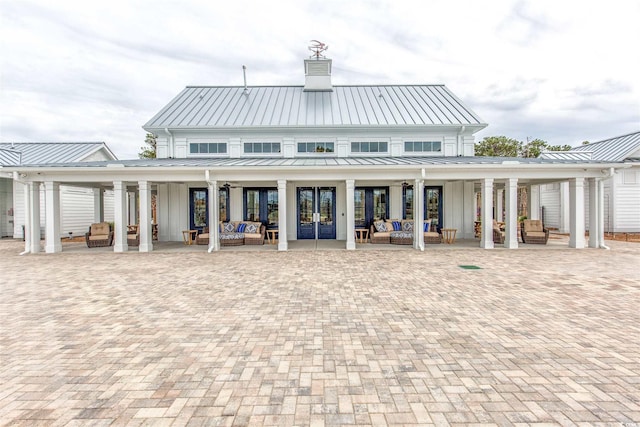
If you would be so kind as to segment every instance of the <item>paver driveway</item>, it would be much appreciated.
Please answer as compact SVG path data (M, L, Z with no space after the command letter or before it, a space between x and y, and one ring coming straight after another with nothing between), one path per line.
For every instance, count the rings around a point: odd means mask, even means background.
M17 256L22 244L0 240L0 322L0 425L346 425L511 424L522 423L632 425L640 420L640 244L611 242L612 250L543 250L355 251L176 253L129 254L95 253ZM479 270L461 270L462 263L480 266Z

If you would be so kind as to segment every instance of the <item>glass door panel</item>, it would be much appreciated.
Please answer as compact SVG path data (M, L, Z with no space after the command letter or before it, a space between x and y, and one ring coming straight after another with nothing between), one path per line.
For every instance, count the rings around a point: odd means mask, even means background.
M313 221L314 205L314 188L298 188L298 239L315 239L315 225Z
M335 188L320 188L319 191L319 206L318 206L320 215L318 227L318 239L335 239L336 235L335 218Z
M208 216L208 208L207 203L208 191L205 189L191 189L191 193L190 202L191 206L190 225L190 229L195 230L201 230L207 226Z
M246 190L246 209L244 217L247 221L260 221L260 192L257 190Z
M267 190L267 228L278 228L279 223L278 220L278 190Z
M425 187L425 219L432 219L432 225L437 227L439 230L442 226L442 187Z
M387 190L375 188L373 191L373 216L372 220L375 221L382 219L386 219L388 210L387 207Z
M355 228L366 228L367 226L365 199L365 189L355 189L354 198L354 210Z

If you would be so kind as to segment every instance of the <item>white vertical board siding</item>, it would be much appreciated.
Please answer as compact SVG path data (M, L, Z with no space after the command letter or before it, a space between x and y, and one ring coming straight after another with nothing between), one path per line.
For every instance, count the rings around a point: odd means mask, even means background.
M540 196L540 203L543 208L544 206L544 225L547 227L561 229L560 218L560 183L552 183L550 184L541 185Z
M94 221L94 197L92 189L64 186L60 186L62 219L61 237L68 237L70 232L75 236L82 236L87 232L90 226Z
M104 203L103 207L104 211L104 222L115 222L114 203L114 194L113 190L104 190Z
M615 196L615 216L616 232L640 232L640 176L640 172L631 170L629 171L624 171L622 178L615 188L616 193ZM631 179L635 173L635 179ZM625 180L625 173L627 176Z
M0 237L13 237L13 226L14 216L8 214L13 205L13 201L12 199L13 189L12 180L3 178L0 181Z

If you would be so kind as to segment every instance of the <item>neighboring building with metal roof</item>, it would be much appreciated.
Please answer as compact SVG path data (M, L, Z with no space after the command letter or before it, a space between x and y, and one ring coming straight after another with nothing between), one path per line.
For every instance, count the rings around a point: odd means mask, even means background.
M539 218L539 185L559 181L569 182L572 203L576 206L571 215L569 247L584 248L584 186L592 196L588 209L596 214L601 201L598 182L613 169L627 167L621 163L589 159L583 154L565 157L535 159L474 157L474 134L488 125L444 85L332 85L332 61L319 55L304 61L304 86L187 86L142 127L157 138L157 159L28 164L0 169L14 172L33 189L44 181L47 198L46 252L60 251L56 189L62 184L114 190L115 252L130 250L126 239L127 225L140 222L140 252L153 250L151 231L157 225L159 241L182 241L184 233L210 231L208 251L220 250L219 221L259 221L279 237L277 250L287 250L290 241L309 239L344 240L346 249L356 249L356 229L361 235L380 219L412 219L418 226L412 232L414 249L425 250L422 225L426 220L437 230L456 229L458 238L474 240L476 220L482 221L481 248L494 248L492 219L506 220L505 248L518 248L517 186L529 186L529 218ZM37 234L39 221L34 220L40 200L30 191L32 237ZM603 244L603 234L591 233L588 246L597 247ZM39 241L31 237L25 250L39 251ZM136 192L138 200L131 203L127 194Z
M64 164L72 164L85 161L101 161L118 160L104 142L8 142L0 144L0 165L4 167L25 165ZM24 186L20 181L7 177L0 177L0 237L22 238L25 215L24 211L25 205ZM60 190L61 204L63 210L61 231L65 236L74 235L79 235L85 232L87 221L94 218L93 192L92 188L83 188L67 186L62 186ZM41 217L41 223L45 224L44 213Z
M540 156L544 159L571 159L582 158L590 161L611 162L619 162L629 166L603 181L603 231L612 233L640 232L640 160L640 131L632 133L578 146L566 152L544 153ZM570 211L568 183L564 182L554 182L541 186L541 205L544 209L546 224L561 231L568 231L570 220ZM588 231L591 227L590 218L587 213L586 220L586 227ZM584 200L588 203L588 194Z

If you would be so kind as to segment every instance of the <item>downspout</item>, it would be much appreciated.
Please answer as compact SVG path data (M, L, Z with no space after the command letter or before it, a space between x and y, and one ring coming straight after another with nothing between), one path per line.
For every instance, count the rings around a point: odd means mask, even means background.
M610 167L604 178L601 178L597 183L598 187L598 197L604 200L604 194L602 193L605 185L602 185L603 179L608 179L613 177L615 171L613 167ZM599 217L601 218L603 227L604 229L604 220L603 222L604 208L603 203L601 203L599 207ZM610 250L610 248L604 244L604 230L602 233L603 238L599 245L600 249Z
M26 186L27 185L26 181L20 179L20 175L21 174L14 170L13 175L13 180L22 184ZM32 250L26 250L26 247L25 250L18 255L24 255L32 252L30 251ZM23 238L27 243L26 237L26 226L23 234ZM24 202L26 208L28 201L29 200L25 200ZM29 247L30 249L30 245L29 243Z
M170 150L169 154L169 158L173 158L174 156L174 137L172 133L170 132L168 128L164 128L164 131L168 134L170 138L170 142L169 146Z
M460 131L459 131L457 136L458 154L459 157L464 155L464 147L462 134L466 131L466 126L461 126Z

